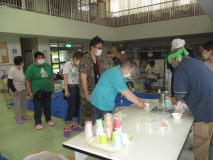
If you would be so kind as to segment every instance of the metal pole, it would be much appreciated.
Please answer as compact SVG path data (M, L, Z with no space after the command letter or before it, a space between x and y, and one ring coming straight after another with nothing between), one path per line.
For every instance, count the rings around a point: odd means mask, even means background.
M194 0L194 17L195 15L195 1L197 0Z
M130 17L130 10L128 10L128 18L129 16L128 20L129 26L131 24Z
M170 18L171 20L172 10L172 5L170 5Z
M166 72L165 68L166 60L167 57L165 53L164 56L164 74L163 87L163 91L165 91L165 70Z
M52 14L51 11L51 9L50 0L48 2L49 12L50 16Z
M71 1L71 8L70 12L71 10L70 18L73 19L73 13L72 15L73 9L72 10L73 6L73 1Z
M149 21L149 5L148 7L148 23Z

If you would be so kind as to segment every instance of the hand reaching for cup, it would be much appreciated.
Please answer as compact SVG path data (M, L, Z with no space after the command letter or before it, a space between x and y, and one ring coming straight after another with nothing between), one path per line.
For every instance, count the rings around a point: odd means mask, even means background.
M139 100L138 104L137 104L140 109L142 109L147 106L145 104L143 101L144 100Z

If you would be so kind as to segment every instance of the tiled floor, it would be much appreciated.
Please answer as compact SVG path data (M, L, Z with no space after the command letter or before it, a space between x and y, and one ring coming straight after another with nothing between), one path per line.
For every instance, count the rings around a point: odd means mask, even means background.
M23 124L16 124L14 116L13 108L8 109L6 103L4 99L4 94L0 92L0 151L3 156L10 160L21 160L34 151L39 149L40 150L49 151L63 154L67 154L74 155L73 151L66 149L62 147L62 143L68 139L63 137L63 132L64 122L60 119L52 117L52 119L55 123L55 126L51 127L44 123L44 117L42 117L44 129L40 131L36 130L34 126L34 120L27 121ZM179 160L193 160L193 152L188 150L188 146L185 146L182 151L180 155ZM192 143L193 139L191 133L186 141ZM33 119L33 111L28 111L28 115ZM71 137L73 137L79 133L77 132L71 132ZM90 157L86 160L91 160L95 158Z

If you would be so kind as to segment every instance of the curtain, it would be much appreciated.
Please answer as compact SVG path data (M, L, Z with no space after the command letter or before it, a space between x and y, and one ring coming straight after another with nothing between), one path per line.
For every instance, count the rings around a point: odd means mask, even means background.
M168 8L176 6L186 5L189 4L196 3L196 1L194 0L182 0L171 2L170 2L167 1L172 1L170 0L110 0L110 11L113 12L117 12L112 15L118 17L116 16L128 15L130 11L130 14L136 14L141 12L152 11L161 9ZM129 11L122 11L125 10L129 10L127 9L132 9ZM165 2L169 2L163 4L158 4ZM148 7L147 7L148 5L153 5ZM138 8L141 7L143 8Z

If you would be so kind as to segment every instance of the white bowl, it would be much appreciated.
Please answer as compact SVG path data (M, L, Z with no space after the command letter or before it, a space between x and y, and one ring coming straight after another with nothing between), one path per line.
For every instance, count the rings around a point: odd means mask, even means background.
M173 118L176 119L180 119L182 115L183 114L176 113L172 113Z

